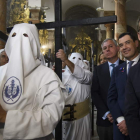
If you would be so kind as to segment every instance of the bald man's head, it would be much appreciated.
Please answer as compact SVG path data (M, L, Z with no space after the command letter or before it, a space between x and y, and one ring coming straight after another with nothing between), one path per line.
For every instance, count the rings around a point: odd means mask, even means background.
M2 66L6 64L6 62L7 64L9 60L7 54L6 55L5 51L2 51L0 54L0 66Z

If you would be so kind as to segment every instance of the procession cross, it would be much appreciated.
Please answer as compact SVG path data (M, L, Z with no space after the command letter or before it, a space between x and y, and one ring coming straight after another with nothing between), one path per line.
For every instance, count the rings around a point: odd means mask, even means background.
M55 53L58 52L59 49L62 49L62 36L61 31L63 27L76 26L92 25L101 24L113 23L117 22L117 16L113 15L115 16L100 17L96 18L90 18L78 20L64 21L61 20L61 0L55 0L55 22L41 23L35 24L38 29L46 29L55 28ZM59 77L61 80L62 78L62 63L60 59L55 58L55 71ZM55 139L58 140L62 140L62 121L60 121L57 126L55 130ZM0 30L0 39L6 41L8 37L3 33ZM12 28L7 28L7 32L9 33L10 32Z

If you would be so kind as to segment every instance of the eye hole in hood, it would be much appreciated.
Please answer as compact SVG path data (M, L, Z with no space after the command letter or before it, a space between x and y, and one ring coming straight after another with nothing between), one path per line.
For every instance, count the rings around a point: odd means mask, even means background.
M28 37L28 34L24 33L23 35L26 37Z
M16 35L15 31L12 35L12 37L15 37Z

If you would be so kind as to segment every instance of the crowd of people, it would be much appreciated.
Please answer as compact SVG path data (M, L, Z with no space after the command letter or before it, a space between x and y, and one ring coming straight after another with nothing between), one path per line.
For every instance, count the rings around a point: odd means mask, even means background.
M100 140L140 140L139 126L140 122L139 123L140 118L139 114L140 106L139 99L140 101L139 90L139 67L140 55L138 49L139 44L138 39L140 40L140 36L139 32L140 26L140 17L137 22L137 26L138 40L135 36L128 32L123 33L119 36L118 43L113 39L107 39L103 41L101 46L102 48L102 53L107 60L108 61L96 67L95 68L93 76L92 83L91 93L93 101L97 109L97 131ZM118 57L118 51L120 51L122 55L125 59L125 61L120 60Z
M43 57L40 53L40 44L38 35L38 31L35 25L24 23L15 25L10 34L7 42L5 48L0 50L0 104L2 108L0 106L0 140L22 140L26 139L31 140L55 140L53 133L60 119L62 118L62 140L91 140L91 98L97 109L97 132L100 140L140 140L140 135L139 131L140 125L140 116L139 112L140 108L140 94L139 96L140 88L139 84L140 78L140 74L139 70L140 64L140 55L137 49L139 45L138 38L140 41L140 19L138 19L137 24L138 40L135 36L128 32L122 33L117 41L112 38L108 38L103 41L101 45L102 51L99 55L99 65L95 67L93 74L90 70L90 64L87 60L83 60L83 57L80 53L74 52L67 57L64 50L60 49L56 54L56 58L62 60L62 83L55 72L55 66L53 70L45 66ZM119 50L125 59L125 61L120 60L118 56Z

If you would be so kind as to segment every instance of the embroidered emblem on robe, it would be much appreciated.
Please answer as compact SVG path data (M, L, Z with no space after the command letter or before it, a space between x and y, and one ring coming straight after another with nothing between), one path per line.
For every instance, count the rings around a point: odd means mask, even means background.
M66 85L66 90L68 93L68 95L70 95L72 91L72 87L71 89L70 85Z
M19 99L21 95L22 91L21 85L19 80L15 77L12 77L8 79L5 84L3 90L2 94L3 100L6 104L12 104L16 103Z

